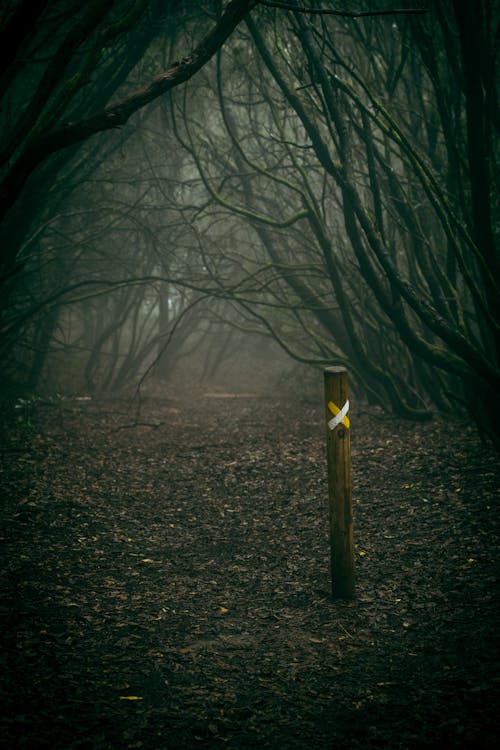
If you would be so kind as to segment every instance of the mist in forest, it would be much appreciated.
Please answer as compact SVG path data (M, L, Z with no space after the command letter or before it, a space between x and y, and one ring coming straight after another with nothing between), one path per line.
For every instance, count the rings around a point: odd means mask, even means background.
M2 80L1 299L1 371L5 404L35 393L117 394L147 383L195 383L209 387L265 391L292 382L317 382L322 367L337 364L348 366L355 391L367 402L404 417L425 421L435 413L467 412L474 397L474 418L489 433L497 432L500 264L495 244L499 188L493 179L498 111L494 72L494 30L498 19L493 3L426 2L423 7L394 10L389 3L358 3L362 15L328 9L320 15L262 3L156 2L83 5L72 1L40 3L24 17L25 3L13 1L4 4L0 17L5 63Z
M500 433L500 229L498 164L500 3L487 0L41 0L4 0L0 5L0 472L2 479L2 748L50 750L320 748L496 748L498 744L498 600L498 540L493 509L498 501Z

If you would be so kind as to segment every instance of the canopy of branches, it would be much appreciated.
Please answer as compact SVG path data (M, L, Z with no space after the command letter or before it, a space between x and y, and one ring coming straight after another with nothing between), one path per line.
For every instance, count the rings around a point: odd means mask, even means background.
M317 2L314 12L297 12L283 4L308 10L308 3L203 2L99 2L7 2L0 18L4 64L2 68L2 300L1 318L3 377L14 389L34 390L55 379L62 365L71 376L64 386L74 389L116 389L154 372L166 378L192 350L214 358L211 368L245 344L244 333L266 337L297 361L317 367L336 362L349 366L358 395L410 417L426 418L435 410L469 409L489 432L498 432L499 298L497 133L499 116L495 74L498 10L495 3L426 2L425 7L394 11L389 3L358 3L359 18Z

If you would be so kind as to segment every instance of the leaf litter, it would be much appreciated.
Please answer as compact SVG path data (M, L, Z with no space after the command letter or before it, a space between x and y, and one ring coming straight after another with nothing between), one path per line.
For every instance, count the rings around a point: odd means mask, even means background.
M2 445L2 728L0 741L5 748L188 750L199 747L300 749L470 747L494 748L498 736L497 703L499 698L498 641L498 458L468 424L438 420L423 425L387 418L353 407L351 433L355 519L357 595L353 602L330 599L327 492L322 404L294 403L294 424L287 430L290 401L249 396L204 399L202 418L186 398L146 399L136 425L123 402L87 400L63 411L47 408L39 412L29 433L11 424Z

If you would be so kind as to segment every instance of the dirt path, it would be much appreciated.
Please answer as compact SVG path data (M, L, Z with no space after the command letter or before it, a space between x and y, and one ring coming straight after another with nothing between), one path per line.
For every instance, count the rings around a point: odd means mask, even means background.
M206 394L193 404L184 399L146 401L138 418L123 402L77 401L39 408L30 426L10 431L2 449L2 613L5 624L2 659L2 747L61 750L149 750L205 748L307 750L496 746L498 687L498 594L497 587L499 461L467 424L437 421L423 426L353 411L352 434L356 535L357 599L351 603L330 600L323 415L319 405L243 397L210 398Z

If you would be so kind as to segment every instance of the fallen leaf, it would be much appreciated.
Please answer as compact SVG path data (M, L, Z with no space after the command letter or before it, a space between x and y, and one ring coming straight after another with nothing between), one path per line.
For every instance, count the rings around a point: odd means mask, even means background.
M132 695L128 696L120 696L120 700L137 701L143 700L143 697L141 696L137 696Z

